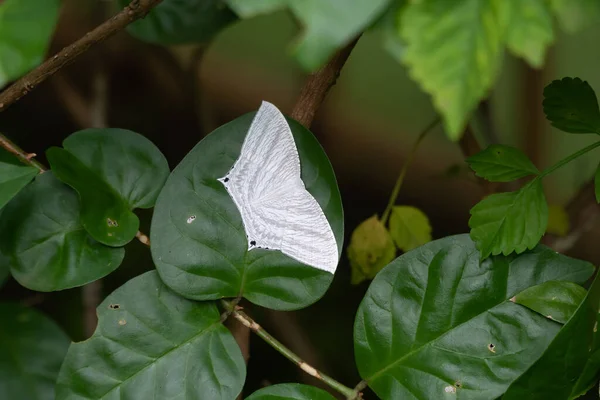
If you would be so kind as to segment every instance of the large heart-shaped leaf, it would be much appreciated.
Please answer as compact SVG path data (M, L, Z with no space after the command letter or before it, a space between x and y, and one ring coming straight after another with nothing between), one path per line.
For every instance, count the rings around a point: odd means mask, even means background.
M56 391L57 400L70 399L191 399L232 400L240 393L245 379L245 364L240 350L232 335L221 323L219 311L213 302L199 303L182 298L171 291L163 284L154 270L131 280L107 297L97 309L99 321L94 335L84 342L71 344L58 378Z
M561 325L508 300L526 288L548 281L572 281L582 285L595 270L591 264L563 256L542 245L521 255L492 257L480 263L480 255L468 235L457 235L431 242L401 256L381 271L372 283L359 308L355 323L354 336L356 360L360 375L382 399L418 398L429 399L442 399L447 397L496 399L542 355L560 329Z
M42 61L50 42L54 28L57 22L60 4L60 0L5 0L0 2L0 88L4 86L7 82L19 77L26 72L38 65Z
M219 128L205 138L183 159L170 176L157 202L151 228L152 256L163 281L176 292L186 297L199 300L208 300L242 295L255 304L281 310L301 308L313 303L325 293L333 278L332 274L303 264L284 255L279 251L260 249L248 250L245 232L239 212L224 186L217 180L226 174L240 154L241 146L255 113L249 113ZM290 124L299 153L303 180L307 189L319 203L332 227L340 255L343 241L343 219L340 195L332 168L323 150L313 135L298 123L290 119Z
M469 223L471 230L471 238L475 241L483 259L491 254L495 255L502 254L507 255L515 251L519 253L532 248L537 244L545 232L548 218L548 208L544 194L541 180L536 179L517 191L490 195L472 208Z
M315 387L301 384L280 384L266 387L255 392L253 394L246 398L246 400L334 400L335 398L331 395L323 390Z
M82 225L95 240L110 246L123 246L134 238L139 226L139 218L131 211L135 208L147 208L152 207L169 174L169 169L166 159L154 144L144 137L134 132L121 129L88 129L71 134L63 143L64 149L53 147L46 152L53 171L60 180L74 188L78 192L81 202L81 217Z
M59 372L61 364L69 346L70 339L54 322L38 312L18 304L0 303L0 399L53 400L55 382Z
M203 43L207 42L224 27L235 20L235 15L225 5L222 0L164 0L149 12L147 16L129 25L127 29L132 35L146 42L162 44ZM131 0L119 0L120 5L125 8Z
M598 355L594 352L598 350L597 323L600 301L600 278L598 274L586 297L577 310L554 339L540 359L516 381L509 388L503 398L507 400L535 399L571 399L582 395L595 383L600 367ZM594 371L587 370L583 380L579 379L587 365L596 367ZM590 356L594 357L591 364L587 364Z
M3 253L10 258L11 272L14 278L22 285L30 289L40 291L55 291L83 285L107 275L119 266L124 256L124 249L108 247L97 242L90 237L83 228L79 220L80 208L77 195L73 190L56 179L50 171L37 176L35 180L9 202L0 216L0 246Z
M413 78L420 83L424 90L432 95L434 104L444 117L446 130L453 140L459 139L469 115L491 87L500 65L502 50L502 36L505 29L502 9L506 6L506 0L466 0L460 1L431 0L409 2L400 14L400 32L406 43L403 59L407 65Z
M39 172L37 168L26 166L18 162L16 158L9 153L2 149L0 149L0 209L28 183L32 180L35 175Z

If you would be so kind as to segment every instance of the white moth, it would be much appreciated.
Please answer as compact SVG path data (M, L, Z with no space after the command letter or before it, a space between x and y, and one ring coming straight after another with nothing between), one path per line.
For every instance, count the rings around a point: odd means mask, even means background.
M309 266L332 273L335 272L339 259L336 242L332 229L318 203L306 189L301 177L301 167L297 150L291 130L283 114L273 105L267 102L262 102L261 106L253 120L241 149L240 155L227 175L220 179L240 212L248 240L248 250L259 248L279 250L284 254Z

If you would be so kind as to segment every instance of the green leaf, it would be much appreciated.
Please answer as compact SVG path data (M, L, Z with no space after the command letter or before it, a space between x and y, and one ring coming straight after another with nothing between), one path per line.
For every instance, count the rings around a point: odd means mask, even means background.
M457 141L460 137L469 115L491 87L501 62L504 27L502 15L505 0L466 0L460 1L430 0L409 2L400 15L400 32L406 44L404 55L404 61L408 67L412 76L432 97L436 108L444 117L446 129L450 138Z
M482 200L471 209L471 217L468 224L471 229L471 238L475 241L483 259L491 254L496 255L501 253L507 255L513 252L521 253L528 249L532 249L539 241L545 232L548 218L548 208L544 194L541 180L533 180L521 189L513 192L493 194Z
M9 153L2 149L0 149L0 209L36 176L39 171L36 168L23 165L13 156Z
M250 301L261 306L281 310L297 309L310 305L323 296L333 279L332 274L303 264L284 255L279 251L263 249L247 250L246 234L239 211L224 187L217 179L223 177L230 169L240 154L240 150L255 113L249 113L215 130L196 145L173 171L160 195L156 205L151 228L152 256L163 281L177 293L194 300L210 300L241 295ZM288 119L299 154L303 180L307 189L319 203L332 227L340 255L343 242L343 216L341 200L334 173L325 153L312 133L295 121Z
M134 37L147 42L168 45L190 43L205 43L209 41L222 29L236 19L234 14L226 7L222 0L164 0L149 12L147 16L129 25L127 29ZM131 0L119 0L120 7L126 7Z
M399 0L392 3L392 4L379 20L373 25L372 30L380 35L383 47L393 59L400 63L403 61L404 50L405 46L400 37L398 22L398 15L406 0Z
M9 202L0 216L0 250L10 258L12 276L22 285L32 290L47 292L65 289L84 285L107 275L119 266L124 256L124 249L107 247L93 240L82 227L79 218L80 210L77 194L71 189L56 179L50 171L37 176L34 181Z
M10 275L10 262L9 258L0 250L0 288L8 278Z
M550 319L558 322L564 324L570 319L586 296L587 292L583 287L571 282L565 282L550 281L528 288L518 294L512 299L515 303L520 304Z
M489 146L484 150L466 159L466 161L476 174L478 176L492 182L509 182L530 175L538 175L539 171L526 155L518 149L510 146L494 144Z
M280 384L266 387L255 392L245 399L247 400L334 400L335 398L324 390L311 386L300 384L290 383L288 384Z
M74 188L78 192L82 205L81 218L83 226L94 239L109 246L123 246L134 238L139 226L139 219L131 210L135 208L147 208L152 207L169 174L168 162L154 144L144 137L134 132L121 129L88 129L71 134L63 143L64 149L50 148L47 152L47 157L54 173L60 180Z
M595 373L586 372L586 379L592 376L591 381L584 382L578 379L586 367L591 353L597 346L597 326L598 308L600 304L600 279L597 275L584 300L548 347L541 358L516 381L512 384L503 397L504 400L531 399L570 399L582 394L582 388L588 388L594 383L600 368L597 360L595 360L596 368Z
M572 133L600 133L600 112L596 96L594 91L588 83L578 78L571 78L567 77L560 80L555 80L544 89L544 95L543 108L547 118L553 126L565 132Z
M355 285L367 279L373 279L382 268L395 258L396 250L392 237L381 222L376 215L375 215L359 224L352 234L350 243L347 249L348 257L352 271L351 283Z
M294 52L302 67L309 71L313 71L325 64L332 55L340 48L344 46L356 37L382 14L390 4L392 0L330 0L326 1L320 0L304 0L302 1L288 1L288 6L303 26L303 32L294 48Z
M600 203L600 163L599 165L596 172L595 177L594 188L595 186L595 196L598 203Z
M404 252L409 251L431 241L431 227L427 215L417 208L408 206L393 206L389 221L390 233L397 247Z
M5 0L0 3L0 88L10 81L19 77L42 62L49 45L50 40L58 19L60 0Z
M553 17L549 6L547 0L529 0L525 1L519 0L506 0L506 6L510 9L509 14L510 19L507 28L506 44L510 51L526 60L533 68L542 68L547 48L554 41L553 28Z
M245 378L245 364L240 350L232 335L221 323L218 308L211 302L201 303L187 300L170 291L161 281L156 271L150 271L131 280L107 297L97 309L98 317L98 328L89 340L71 345L59 374L56 391L56 400L71 399L191 399L232 400L241 392Z
M240 18L251 18L262 14L266 14L274 12L287 7L288 1L290 0L255 0L251 1L243 0L225 0L225 2Z
M548 221L546 229L546 232L559 236L566 236L570 229L570 223L568 214L564 207L557 205L548 205Z
M354 330L354 346L357 366L361 376L381 399L442 399L447 398L496 399L542 355L560 329L561 325L508 300L513 296L527 288L548 281L571 281L582 285L595 270L591 264L561 255L544 246L537 246L533 251L509 257L499 256L480 261L480 256L468 235L457 235L431 242L399 257L379 273L372 283L358 310Z
M583 29L600 20L600 3L595 0L549 0L550 3L555 15L563 29L569 33L574 33Z
M0 399L54 400L54 388L61 364L69 346L70 340L66 334L51 320L42 314L34 310L18 304L0 303L0 377Z

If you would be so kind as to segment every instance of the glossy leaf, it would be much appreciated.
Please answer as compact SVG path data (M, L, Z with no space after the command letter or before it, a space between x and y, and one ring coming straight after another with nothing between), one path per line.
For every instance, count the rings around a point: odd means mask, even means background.
M0 209L25 186L32 180L39 171L37 168L23 165L13 156L4 150L0 148Z
M594 182L595 192L596 201L599 203L600 203L600 163L596 171L595 176Z
M591 264L561 255L541 245L529 252L509 257L499 256L480 261L480 255L468 235L457 235L431 242L399 257L380 272L373 281L358 310L354 330L354 345L357 365L361 376L381 399L417 398L422 399L462 398L496 399L544 353L560 329L561 325L508 300L513 296L529 287L548 281L568 281L583 284L595 270Z
M54 386L61 364L69 346L70 340L66 334L51 320L37 311L18 304L0 303L0 377L0 399L54 400Z
M417 208L408 206L394 206L392 210L389 221L390 233L397 247L404 252L406 252L431 241L431 227L427 215Z
M503 397L506 400L514 400L526 398L531 400L552 398L561 399L570 399L582 394L582 388L588 388L593 384L600 369L596 360L596 370L594 374L587 374L587 378L593 377L591 381L585 382L578 380L588 361L593 349L592 345L597 341L596 335L598 310L600 303L600 278L597 276L586 297L577 310L561 330L535 365L528 369L517 381L512 384Z
M377 273L395 257L396 251L392 237L380 220L375 215L359 224L352 234L350 243L347 249L348 257L352 271L351 283L356 285L367 279L373 279Z
M430 0L409 2L400 15L400 25L401 35L406 43L405 51L403 56L412 76L433 99L436 109L443 115L446 129L450 138L456 140L460 138L466 122L470 114L492 85L501 61L504 27L501 8L506 6L505 0L466 0L460 1Z
M187 300L170 291L161 281L154 270L131 280L107 297L97 308L99 321L97 329L90 339L70 346L58 378L56 393L57 400L72 399L111 399L115 398L134 399L196 399L233 400L240 393L245 379L245 364L240 350L233 337L220 321L220 313L213 302L200 303Z
M501 253L507 255L513 252L521 253L536 246L546 230L548 215L548 209L541 180L534 180L519 190L513 192L493 194L485 198L472 208L469 223L471 230L471 237L475 242L483 260L491 254L496 255Z
M549 0L549 1L556 17L562 28L569 33L573 33L582 30L595 22L600 21L600 3L595 0Z
M587 292L583 287L571 282L564 282L550 281L529 288L516 295L512 300L516 303L524 306L550 319L558 322L564 324L570 319L586 296Z
M6 85L6 83L19 77L41 63L48 48L58 17L60 4L59 0L5 0L0 2L0 88Z
M526 155L518 149L510 146L494 144L466 159L466 161L477 176L492 182L508 182L530 175L538 175L539 171Z
M164 0L152 9L145 17L127 26L127 31L137 38L150 43L164 44L205 43L209 41L223 28L235 20L235 15L225 5L222 0ZM120 5L125 8L131 0L119 0Z
M543 108L547 118L553 126L563 131L571 133L600 133L600 112L597 99L594 91L588 83L578 78L570 78L566 77L561 80L555 80L544 89L544 95Z
M255 392L245 399L247 400L334 400L335 398L327 392L316 387L300 384L288 383L290 384L280 384L266 387Z
M543 66L546 51L548 47L553 41L554 37L553 30L553 16L547 0L505 0L509 11L508 15L509 21L507 29L506 43L509 50L520 57L524 58L532 67L539 68Z
M81 217L83 226L94 239L104 244L112 246L123 246L133 238L138 230L139 220L131 210L135 208L148 208L153 206L169 174L167 160L151 141L134 132L121 129L88 129L71 134L63 143L64 150L59 148L50 148L47 153L48 159L57 177L78 191L82 205Z
M253 303L270 308L284 310L301 308L313 303L323 296L333 278L331 274L303 264L283 255L280 251L261 249L247 250L246 235L239 212L225 188L217 179L225 176L239 155L242 144L255 113L250 113L220 127L197 144L175 169L169 178L157 201L151 228L152 256L163 281L176 292L191 299L206 300L242 295ZM325 153L313 135L298 123L289 119L301 162L302 178L307 189L319 203L332 227L341 254L343 240L343 214L340 196L333 171Z
M559 236L566 236L570 229L570 223L568 214L563 206L556 205L548 205L548 221L546 229L546 232Z
M284 8L288 5L288 0L255 0L251 1L243 0L225 0L226 4L241 18L251 18L263 14L267 14Z
M37 176L35 180L18 194L4 209L0 217L0 247L2 252L10 258L11 274L21 285L33 290L46 292L66 289L83 285L103 277L118 268L124 256L124 249L107 247L93 240L82 227L79 219L80 209L77 195L73 190L56 179L50 171Z
M288 1L288 6L295 16L303 24L303 32L294 47L294 52L301 65L308 71L313 71L324 65L336 51L350 42L382 14L391 3L391 0L330 0L326 1L318 0L305 0L301 1Z

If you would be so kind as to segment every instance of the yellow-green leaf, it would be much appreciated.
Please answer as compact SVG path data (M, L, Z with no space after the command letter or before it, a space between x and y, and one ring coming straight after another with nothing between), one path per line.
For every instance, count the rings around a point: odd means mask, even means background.
M396 250L391 236L376 215L361 223L353 232L350 243L347 250L352 272L352 284L358 284L367 279L371 279L385 266L395 258Z
M395 206L392 210L389 223L390 233L397 247L404 252L409 251L431 241L431 233L432 229L428 219L427 215L417 208L409 206Z
M548 205L548 223L545 232L560 236L564 236L568 233L570 228L570 224L569 217L564 207L557 205Z

